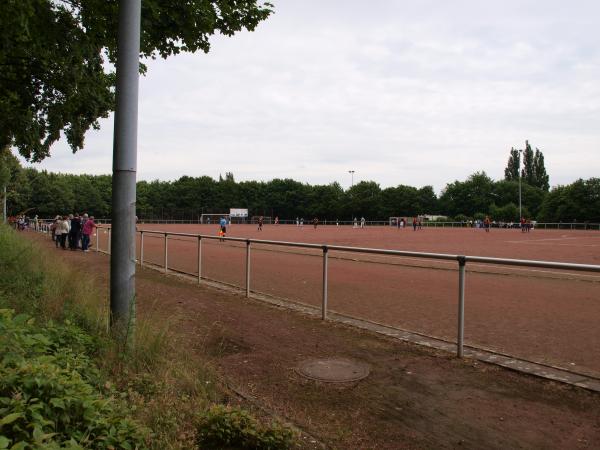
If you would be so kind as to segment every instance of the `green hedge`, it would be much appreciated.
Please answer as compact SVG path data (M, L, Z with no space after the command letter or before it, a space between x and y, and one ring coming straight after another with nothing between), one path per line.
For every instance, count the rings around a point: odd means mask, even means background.
M78 327L68 322L63 325L49 324L45 326L38 326L34 319L24 314L16 315L10 310L2 309L0 313L0 418L0 448L38 448L42 446L49 448L146 448L147 431L127 417L128 411L114 393L100 386L101 378L88 355L95 350L93 340Z

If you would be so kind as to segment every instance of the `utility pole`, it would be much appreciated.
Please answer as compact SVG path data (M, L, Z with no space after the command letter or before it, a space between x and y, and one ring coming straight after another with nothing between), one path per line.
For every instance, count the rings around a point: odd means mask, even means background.
M355 170L350 170L348 171L351 175L351 190L353 187L353 176L355 172ZM354 215L352 210L352 214L351 221L355 220L354 219ZM349 194L352 195L352 193Z
M522 199L521 180L522 176L521 171L521 163L522 155L521 157L523 150L519 148L519 162L518 166L519 178L519 223L521 223L522 215Z
M133 336L135 317L135 266L136 254L135 231L136 198L137 144L139 62L141 10L141 0L119 0L119 10L116 73L116 107L114 125L112 194L112 215L111 219L112 233L110 271L110 294L111 326L116 335L123 340L130 340Z

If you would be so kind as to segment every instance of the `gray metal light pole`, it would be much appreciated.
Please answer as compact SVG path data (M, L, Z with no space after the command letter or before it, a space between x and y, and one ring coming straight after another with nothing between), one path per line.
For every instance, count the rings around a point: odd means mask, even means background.
M138 92L141 7L141 0L120 0L117 51L116 107L114 125L112 196L112 233L110 275L110 288L111 328L122 339L132 338L135 315L135 267L136 255L135 232L137 148Z
M521 161L522 149L520 149L519 152L519 162L518 166L519 180L519 223L520 223L523 216L522 215L522 202L521 195L522 197L521 184L521 177L522 179L521 170Z
M353 188L353 176L355 172L355 170L350 170L348 171L351 175L351 188ZM355 220L354 219L353 210L352 213L351 221Z

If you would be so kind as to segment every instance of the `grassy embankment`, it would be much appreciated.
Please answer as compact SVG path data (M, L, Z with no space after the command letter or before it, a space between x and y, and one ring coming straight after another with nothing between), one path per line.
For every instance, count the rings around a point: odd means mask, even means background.
M0 226L0 448L170 448L226 448L283 449L292 447L293 433L280 425L263 426L242 410L218 405L219 390L208 366L201 361L193 360L177 347L168 326L156 327L163 322L149 317L137 321L135 343L128 349L111 338L107 325L108 312L107 301L97 290L93 280L62 262L55 254L48 252L4 226Z

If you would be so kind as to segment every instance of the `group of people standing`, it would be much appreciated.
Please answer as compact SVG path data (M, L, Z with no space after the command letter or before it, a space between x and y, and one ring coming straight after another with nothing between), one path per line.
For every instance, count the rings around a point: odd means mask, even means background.
M523 216L520 221L520 227L522 232L530 232L533 227L531 220L527 219L526 220Z
M8 223L12 226L19 231L24 231L30 228L30 227L37 231L39 222L36 214L33 219L29 217L24 214L21 214L17 216L12 216L8 218Z
M365 228L366 224L366 219L363 217L361 217L360 222L360 228ZM355 216L353 219L353 228L358 228L358 220Z
M422 219L419 217L413 217L412 223L413 229L413 231L421 230L422 228Z
M97 226L94 221L94 217L87 214L87 213L80 216L77 212L75 215L71 214L67 216L57 216L51 226L52 238L58 248L66 249L68 244L69 250L75 250L80 249L85 252L88 252L91 238Z

